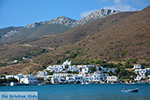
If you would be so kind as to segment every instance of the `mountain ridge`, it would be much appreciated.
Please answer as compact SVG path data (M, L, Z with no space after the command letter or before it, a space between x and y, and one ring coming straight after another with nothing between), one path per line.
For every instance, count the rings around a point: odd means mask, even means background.
M84 24L98 19L103 18L108 16L119 12L120 11L117 11L109 9L100 9L102 10L98 10L90 14L79 20L75 20L64 16L57 17L51 20L47 21L37 22L29 24L24 27L14 30L10 30L12 31L5 33L5 35L2 35L1 38L1 42L3 43L8 42L12 42L16 40L19 40L29 38L39 38L40 36L53 34L60 33L64 32L68 30L79 26ZM24 35L22 36L19 35ZM57 30L58 28L58 32ZM55 26L57 27L54 27ZM46 27L48 28L45 28ZM38 31L40 32L37 32Z

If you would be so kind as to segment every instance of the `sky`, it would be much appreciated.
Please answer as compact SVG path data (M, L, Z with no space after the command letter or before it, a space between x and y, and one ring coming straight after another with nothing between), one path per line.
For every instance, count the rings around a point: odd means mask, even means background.
M105 8L108 8L121 11L139 11L145 8L150 5L150 0L0 0L0 28L3 28L11 26L16 26L14 27L21 26L25 26L32 23L36 22L52 20L53 19L60 16L64 16L68 17L72 19L78 20L93 12L94 11Z

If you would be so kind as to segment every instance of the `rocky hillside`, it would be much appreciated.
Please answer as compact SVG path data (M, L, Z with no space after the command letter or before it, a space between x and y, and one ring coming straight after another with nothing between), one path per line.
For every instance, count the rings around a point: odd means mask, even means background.
M10 30L10 27L8 32L8 28L2 29L0 29L0 42L3 43L16 41L31 38L29 39L34 38L38 38L44 35L49 35L53 34L60 33L64 32L68 30L84 24L98 19L103 18L110 15L117 13L118 11L107 9L103 9L96 11L92 13L77 21L69 18L67 17L61 16L49 21L38 22L32 23L24 27L20 28L16 28L16 30L14 29ZM6 30L6 32L2 32L4 31Z
M98 10L90 14L79 20L74 22L72 25L72 27L76 27L84 24L95 20L109 16L114 14L119 13L119 11L108 9L101 9L99 10Z
M40 38L36 39L23 40L18 42L1 44L0 49L0 66L1 64L0 70L0 74L9 73L30 73L38 70L48 65L53 64L60 64L67 59L71 60L75 64L91 64L99 59L104 60L107 62L113 62L117 63L119 62L123 63L128 60L135 61L132 63L141 63L144 65L150 65L150 12L150 6L139 12L123 12L112 15L92 22L78 27L60 34L56 34L48 36L44 36ZM20 61L15 64L11 61L18 59ZM22 57L29 57L31 58L23 61Z

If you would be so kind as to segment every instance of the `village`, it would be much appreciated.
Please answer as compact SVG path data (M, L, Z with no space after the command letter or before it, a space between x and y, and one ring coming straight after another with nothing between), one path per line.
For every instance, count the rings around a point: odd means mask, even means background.
M3 86L8 86L27 85L34 85L53 84L122 84L150 84L150 68L142 68L142 65L138 64L134 65L133 69L136 76L133 80L122 82L119 78L118 76L115 76L116 70L116 68L104 68L103 66L91 65L72 65L71 61L67 60L61 65L51 65L42 71L38 71L36 75L25 74L11 75L7 75L4 77L0 77L0 85ZM11 79L12 80L8 81L7 80ZM6 80L6 81L2 81L2 80Z

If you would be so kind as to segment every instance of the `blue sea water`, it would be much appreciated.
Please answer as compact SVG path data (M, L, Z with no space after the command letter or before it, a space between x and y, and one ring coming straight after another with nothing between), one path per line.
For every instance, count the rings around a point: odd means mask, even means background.
M12 86L14 87L6 86L1 86L0 88L0 92L7 91L11 92L12 91L22 91L20 92L27 91L37 91L38 93L38 100L150 100L150 85L148 84L97 84L81 85L77 84L79 85L74 84L76 85L49 85L31 86ZM138 93L121 93L122 88L129 89L139 88L139 89Z

